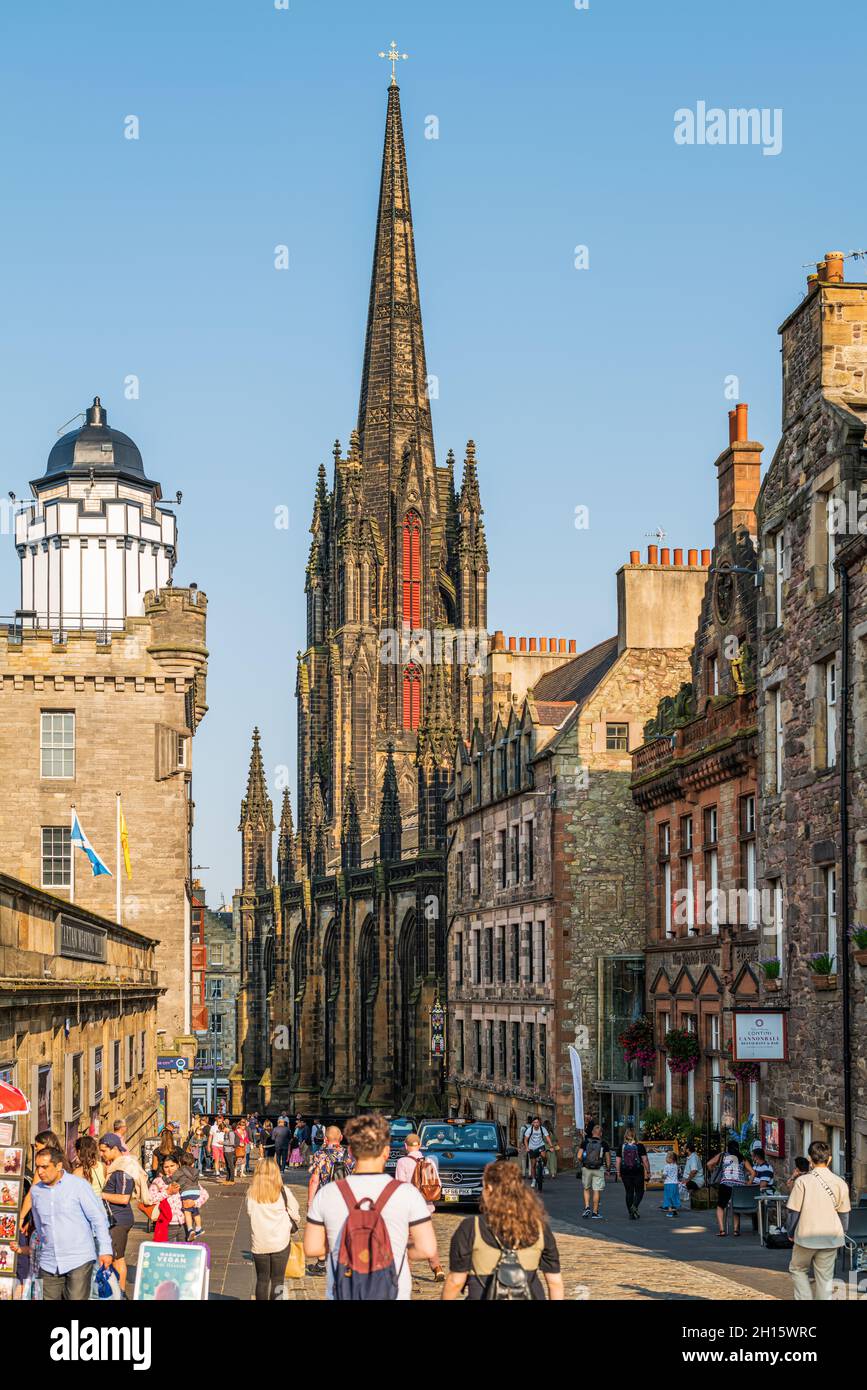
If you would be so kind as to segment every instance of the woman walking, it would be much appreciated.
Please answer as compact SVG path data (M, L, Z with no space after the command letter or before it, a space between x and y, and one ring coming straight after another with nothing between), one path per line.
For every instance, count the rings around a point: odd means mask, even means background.
M230 1184L235 1182L235 1173L237 1142L236 1134L229 1120L224 1118L221 1122L223 1135L223 1154L226 1167L226 1182Z
M257 1301L271 1301L281 1299L292 1234L300 1227L300 1210L292 1189L284 1185L278 1164L273 1158L264 1158L258 1162L247 1196L247 1207L251 1228L251 1246L256 1273L255 1297Z
M214 1121L209 1133L208 1150L213 1162L215 1179L219 1180L222 1176L224 1168L224 1135L222 1118L218 1117Z
M629 1127L624 1130L623 1142L616 1151L615 1159L617 1176L623 1183L626 1204L630 1219L639 1220L638 1210L645 1193L645 1183L650 1179L650 1166L645 1146L637 1141L635 1128Z
M86 1135L77 1137L75 1144L75 1149L77 1157L77 1162L73 1168L73 1175L79 1177L90 1183L96 1193L101 1196L106 1179L106 1169L100 1158L99 1149L96 1139L91 1136Z
M727 1211L734 1187L748 1185L753 1181L754 1169L750 1162L742 1158L739 1143L735 1140L729 1140L725 1153L720 1153L709 1159L707 1166L708 1172L720 1166L719 1184L717 1206L718 1236L723 1237L727 1235L726 1225ZM740 1215L733 1213L733 1236L740 1236Z
M148 1179L149 1183L162 1174L164 1160L168 1157L175 1157L177 1153L177 1144L172 1130L166 1125L161 1134L159 1144L152 1154Z
M492 1298L496 1287L496 1269L505 1251L515 1252L527 1279L527 1297L536 1300L548 1300L561 1301L565 1298L557 1246L538 1199L524 1184L520 1169L514 1164L500 1161L488 1164L483 1173L483 1186L479 1215L465 1218L454 1233L450 1249L450 1271L446 1278L442 1296L444 1301L455 1301L466 1285L468 1300L473 1301Z

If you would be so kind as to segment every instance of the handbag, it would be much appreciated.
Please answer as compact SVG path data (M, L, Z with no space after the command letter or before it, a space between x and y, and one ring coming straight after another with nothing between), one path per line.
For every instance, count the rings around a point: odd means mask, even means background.
M305 1260L302 1242L291 1241L285 1272L285 1278L303 1278L305 1273Z

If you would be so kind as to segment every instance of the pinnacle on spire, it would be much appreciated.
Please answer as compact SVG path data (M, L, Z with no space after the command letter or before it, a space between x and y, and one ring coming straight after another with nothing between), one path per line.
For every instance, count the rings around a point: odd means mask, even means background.
M344 869L361 867L361 827L352 766L350 762L348 769L341 833L341 865Z
M418 731L416 761L419 765L432 759L435 763L452 762L458 733L453 714L448 675L449 668L442 661L431 664L428 684L426 706L423 719Z
M266 889L271 880L272 842L274 827L272 802L268 794L261 753L259 729L254 727L246 796L242 799L239 829L242 836L242 885L244 889Z
M381 796L379 825L380 859L385 862L399 860L401 856L402 842L402 821L399 795L394 757L394 745L389 741L384 771Z
M415 431L423 458L433 467L434 451L427 387L427 375L406 158L398 86L389 87L381 179L359 407L358 430L366 476L377 477L388 486L391 471L399 466L407 438Z
M265 813L267 826L272 832L274 828L272 803L268 794L261 753L259 728L255 727L253 731L252 746L248 775L247 792L241 803L241 824L238 829L243 830L245 821L249 820L259 813Z
M460 495L461 511L472 509L477 515L481 513L481 509L474 441L468 440L466 446L461 488Z
M278 874L278 883L282 887L295 881L295 840L289 789L285 787L283 793L283 797L279 829L277 854Z

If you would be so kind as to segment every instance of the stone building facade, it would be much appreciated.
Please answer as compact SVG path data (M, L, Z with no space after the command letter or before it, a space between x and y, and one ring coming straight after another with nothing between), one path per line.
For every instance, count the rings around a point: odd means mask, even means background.
M730 443L716 461L718 504L714 546L693 647L690 680L677 690L674 681L633 754L632 796L644 819L647 1005L657 1047L649 1104L672 1113L686 1113L713 1133L759 1112L759 1067L735 1077L729 1060L733 1009L758 1004L762 991L759 956L772 954L765 944L757 871L757 743L756 685L758 565L755 508L759 487L761 445L748 439L747 405L730 412ZM694 1033L700 1048L698 1066L687 1075L671 1073L665 1043L669 1029Z
M238 1058L237 999L241 975L240 934L232 911L209 909L205 903L203 890L197 880L193 883L194 927L194 961L197 944L195 934L201 936L203 1014L197 1021L201 1026L195 1028L198 1048L193 1086L193 1097L207 1113L212 1113L220 1106L230 1107L230 1075Z
M85 424L53 445L44 476L31 483L33 498L16 517L16 541L22 571L22 607L0 626L0 764L5 774L0 826L3 871L50 892L69 896L71 884L71 806L97 852L116 876L117 791L121 793L131 856L132 878L121 877L122 924L158 939L156 962L162 988L159 1006L160 1050L171 1051L176 1039L190 1039L190 870L192 742L206 708L206 596L195 587L174 588L171 577L176 560L175 519L162 503L161 485L147 478L139 451L131 438L110 427L98 398L87 412ZM75 852L75 904L106 917L115 916L116 877L92 877L85 855Z
M764 481L756 507L765 578L759 606L759 874L777 904L775 953L780 957L782 989L776 1000L787 1010L790 1061L769 1066L764 1102L770 1115L784 1121L787 1156L803 1152L811 1138L830 1141L836 1171L852 1171L857 1188L867 1185L867 1018L864 968L855 962L849 928L867 923L867 834L864 827L864 767L867 750L864 690L867 609L862 536L867 465L867 282L845 282L842 254L829 253L808 281L807 294L781 326L783 377L782 437ZM811 970L811 957L824 953L834 958L830 989ZM851 1059L846 1067L845 1026L848 1011ZM844 632L843 581L845 569L848 621ZM843 808L848 818L848 837L843 837Z
M156 942L105 917L2 873L0 888L0 1077L21 1088L31 1101L31 1112L17 1121L17 1142L27 1145L41 1129L52 1129L71 1149L78 1134L98 1135L111 1129L118 1115L127 1120L131 1148L157 1131L157 1005L161 992L156 965Z
M357 423L346 452L336 443L331 486L321 466L316 486L306 580L308 637L298 661L298 830L274 884L269 869L256 882L247 869L239 912L244 962L237 1097L247 1104L287 1104L332 1116L367 1107L439 1112L443 1104L442 1062L430 1054L429 1011L444 989L445 794L458 734L468 738L481 711L481 674L486 646L487 555L474 444L467 442L459 487L451 451L444 467L436 463L430 404L437 382L427 371L399 90L389 87L372 276ZM260 813L247 829L262 863L271 865L270 834L264 785Z
M618 573L618 634L586 652L572 656L558 639L555 663L542 673L536 641L495 638L482 699L496 713L491 729L458 746L453 792L449 794L448 1099L453 1112L499 1120L514 1141L527 1112L538 1112L555 1130L568 1163L575 1139L571 1044L581 1058L586 1113L600 1117L609 1137L617 1138L643 1104L642 1081L623 1066L614 1042L621 1017L624 1024L643 1009L643 874L641 820L629 792L630 750L670 679L687 676L689 651L707 571L696 552L660 563L653 547L646 566L635 552Z

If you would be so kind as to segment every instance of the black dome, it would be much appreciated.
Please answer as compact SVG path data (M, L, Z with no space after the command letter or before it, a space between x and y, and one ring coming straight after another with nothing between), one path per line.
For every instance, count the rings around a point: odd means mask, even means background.
M56 442L49 455L44 477L61 476L73 471L86 473L106 471L120 473L146 481L141 454L136 444L126 434L108 427L106 413L98 397L94 397L93 406L86 411L86 423L78 430L69 432Z

